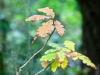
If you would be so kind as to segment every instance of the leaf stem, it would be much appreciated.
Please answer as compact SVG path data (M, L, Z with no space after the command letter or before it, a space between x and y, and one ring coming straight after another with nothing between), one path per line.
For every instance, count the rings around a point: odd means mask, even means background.
M47 44L55 30L55 27L54 29L50 35L46 42L40 50L39 50L28 59L30 60L26 60L28 61L20 67L18 73L17 71L16 75L19 75L22 70L33 58L45 48Z

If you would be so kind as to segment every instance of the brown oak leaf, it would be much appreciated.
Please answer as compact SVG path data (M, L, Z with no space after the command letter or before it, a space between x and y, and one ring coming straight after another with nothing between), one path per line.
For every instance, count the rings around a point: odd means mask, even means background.
M44 38L47 34L51 33L54 29L54 26L51 24L53 24L53 20L50 20L45 23L42 23L42 24L41 28L40 26L37 32L37 36L38 35Z
M48 65L49 61L42 61L41 66L42 64L42 67L46 68Z
M55 22L54 20L55 27L57 31L60 36L63 36L65 29L63 27L65 26L61 25L61 23L60 22L56 20Z
M30 17L25 20L26 21L30 21L34 22L34 21L38 20L38 21L43 19L43 20L47 18L51 18L50 17L42 15L34 15Z
M72 58L75 62L78 58L78 53L76 52L65 52L66 56Z
M47 14L45 15L50 15L52 19L53 18L55 17L54 11L53 13L53 10L48 7L44 7L46 8L42 8L38 9L39 12L43 12Z

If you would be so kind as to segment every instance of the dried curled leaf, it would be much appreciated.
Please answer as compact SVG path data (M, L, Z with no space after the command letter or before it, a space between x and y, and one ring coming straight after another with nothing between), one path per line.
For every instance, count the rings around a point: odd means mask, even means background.
M50 17L42 15L34 15L30 17L25 20L26 21L32 21L33 22L37 20L40 21L38 20L43 20L47 18L51 18Z
M54 26L51 24L53 24L53 20L49 20L48 22L44 23L43 22L41 28L40 26L37 32L37 36L38 35L44 38L47 34L51 33L54 29Z
M39 12L43 12L47 14L45 15L50 15L52 19L53 18L55 17L54 11L53 13L53 10L48 7L44 7L46 8L42 8L38 9Z
M34 42L38 37L38 35L37 35L33 38L32 45Z
M63 36L65 29L63 27L65 26L61 25L61 23L60 22L56 20L55 22L54 20L55 27L57 31L60 36Z

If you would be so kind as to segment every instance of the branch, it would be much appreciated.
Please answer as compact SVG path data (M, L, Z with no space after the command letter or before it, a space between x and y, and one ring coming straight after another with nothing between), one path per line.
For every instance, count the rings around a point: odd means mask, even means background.
M45 69L44 67L43 69L36 73L35 75L37 75L44 71Z
M51 66L51 64L55 61L53 61L45 68L44 68L36 73L34 74L36 75L40 74L42 72L47 69L47 68Z
M55 27L53 31L53 32L52 32L46 42L43 46L43 47L30 57L28 61L20 67L18 73L17 71L16 75L19 75L22 70L33 58L45 48L47 44L51 37L55 30Z

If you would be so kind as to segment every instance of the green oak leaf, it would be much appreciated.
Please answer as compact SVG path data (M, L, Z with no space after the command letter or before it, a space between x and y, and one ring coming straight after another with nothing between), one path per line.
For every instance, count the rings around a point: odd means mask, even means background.
M67 52L71 52L71 50L67 48L62 48L63 51Z
M53 49L50 49L46 51L45 54L47 54L52 53L57 51Z
M43 56L42 57L40 60L41 61L51 61L51 60L56 58L56 53L49 53L51 54L47 54Z
M75 43L74 42L66 40L63 44L66 46L64 47L66 47L72 51L75 51L75 47L74 49Z
M61 47L57 44L53 43L49 43L49 47L50 46L58 50L60 50Z

